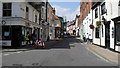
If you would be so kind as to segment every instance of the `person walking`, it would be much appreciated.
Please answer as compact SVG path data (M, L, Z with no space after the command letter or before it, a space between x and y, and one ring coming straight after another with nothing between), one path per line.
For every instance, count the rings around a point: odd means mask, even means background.
M90 33L89 36L89 43L92 44L92 37Z
M26 43L27 45L30 44L30 36L29 32L27 32L26 37Z
M86 39L85 34L84 32L83 39L85 43L86 41Z
M88 45L89 38L89 34L87 32L86 37L86 42Z

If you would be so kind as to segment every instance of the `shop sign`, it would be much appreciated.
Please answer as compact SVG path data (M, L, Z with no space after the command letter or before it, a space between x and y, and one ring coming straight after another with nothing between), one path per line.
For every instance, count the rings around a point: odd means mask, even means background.
M112 38L114 38L114 28L112 26Z
M3 19L1 22L2 25L5 25L6 23L5 19L4 21Z

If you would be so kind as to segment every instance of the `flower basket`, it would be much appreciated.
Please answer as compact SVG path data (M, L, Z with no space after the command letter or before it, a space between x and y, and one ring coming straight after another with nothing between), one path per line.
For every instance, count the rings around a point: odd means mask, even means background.
M94 29L94 25L92 24L91 23L89 27L91 28L89 29Z
M98 27L100 27L102 22L100 21L96 21L97 28Z

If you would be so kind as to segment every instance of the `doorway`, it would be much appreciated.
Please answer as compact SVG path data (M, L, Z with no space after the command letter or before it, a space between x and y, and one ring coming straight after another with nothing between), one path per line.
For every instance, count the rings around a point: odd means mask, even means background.
M110 22L107 22L107 24L105 24L105 47L109 49L110 47Z
M19 26L12 26L11 32L12 34L11 33L12 37L11 35L12 39L12 46L15 47L20 47L21 45L21 33L22 35L21 27Z

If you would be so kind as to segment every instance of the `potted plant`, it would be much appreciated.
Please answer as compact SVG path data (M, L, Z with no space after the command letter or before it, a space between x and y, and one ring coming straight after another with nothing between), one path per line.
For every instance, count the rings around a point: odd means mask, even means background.
M97 28L98 27L100 27L102 22L100 21L96 21Z
M91 23L89 27L91 28L89 29L94 29L94 25L92 24Z

